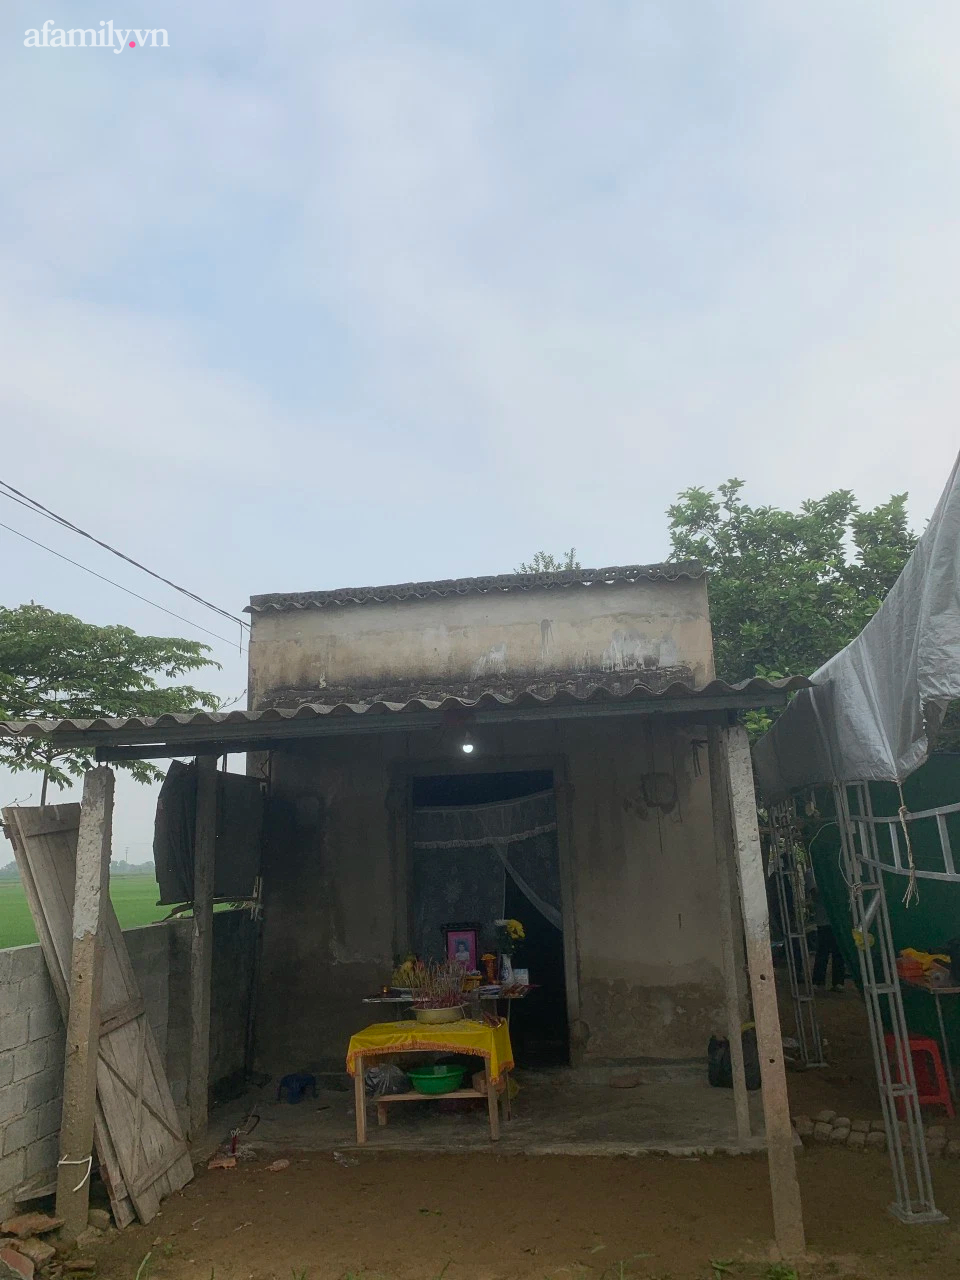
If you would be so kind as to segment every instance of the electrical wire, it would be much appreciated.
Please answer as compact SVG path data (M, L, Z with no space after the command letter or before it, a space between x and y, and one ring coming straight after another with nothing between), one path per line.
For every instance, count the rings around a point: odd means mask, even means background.
M0 527L36 546L81 569L95 577L156 608L176 619L232 647L235 642L215 633L185 617L176 613L111 579L32 538L7 524L0 522ZM246 652L241 643L239 651Z
M212 610L221 616L249 630L249 624L242 619L224 610L149 568L61 516L8 483L0 479L0 494L74 532L84 537L123 560L196 602Z

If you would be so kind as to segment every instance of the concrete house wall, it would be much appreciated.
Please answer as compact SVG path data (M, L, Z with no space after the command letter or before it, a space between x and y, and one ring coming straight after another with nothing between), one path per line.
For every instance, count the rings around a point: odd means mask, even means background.
M638 716L476 726L470 769L553 768L556 781L571 1029L576 1058L584 1062L702 1058L709 1035L723 1024L715 858L704 727L688 717ZM657 690L677 680L700 687L714 676L706 585L702 578L644 581L299 608L253 610L249 684L254 708L305 702L366 701L533 690L545 697L558 688L626 690L639 682ZM274 750L271 768L271 808L264 862L264 928L257 1038L258 1065L269 1071L341 1067L347 1039L365 1015L360 1000L387 980L394 955L406 949L409 898L407 832L410 777L464 768L455 731L435 725L425 730L313 739Z
M705 578L594 584L587 586L473 594L281 610L254 612L249 656L250 694L253 708L300 701L359 701L436 692L466 696L492 687L550 689L558 685L596 677L611 688L634 683L638 672L651 684L683 678L701 686L715 676Z

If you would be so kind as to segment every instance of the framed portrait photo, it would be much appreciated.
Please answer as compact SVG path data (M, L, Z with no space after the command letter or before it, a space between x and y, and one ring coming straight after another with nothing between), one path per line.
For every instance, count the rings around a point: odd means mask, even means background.
M446 957L450 960L456 961L468 972L476 971L478 966L478 926L469 924L453 924L444 926Z

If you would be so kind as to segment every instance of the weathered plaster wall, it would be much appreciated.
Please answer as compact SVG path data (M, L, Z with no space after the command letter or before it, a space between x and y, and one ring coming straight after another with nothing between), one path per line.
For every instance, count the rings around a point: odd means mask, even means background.
M608 684L621 678L629 687L640 671L648 684L682 677L703 685L714 676L706 580L685 578L672 582L642 582L402 601L253 614L249 662L252 705L258 707L278 702L354 700L444 692L471 694L489 687L553 687L599 675Z
M570 785L570 880L573 895L585 1061L700 1058L711 1033L723 1026L715 865L704 727L694 724L639 716L595 721L503 725L473 732L478 748L470 767L513 769L559 765ZM456 771L464 766L455 735L438 728L412 735L388 734L321 740L274 753L270 838L264 862L265 917L257 1037L258 1065L273 1072L341 1067L349 1034L373 1016L359 1001L387 979L394 954L406 946L407 885L404 864L403 776ZM396 836L402 857L390 857Z

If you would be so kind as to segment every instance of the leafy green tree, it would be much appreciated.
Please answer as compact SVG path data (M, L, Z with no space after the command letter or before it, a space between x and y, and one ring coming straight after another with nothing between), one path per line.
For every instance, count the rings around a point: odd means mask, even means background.
M220 665L208 657L208 645L179 638L142 636L123 626L100 627L31 603L13 609L0 607L0 719L9 720L152 716L219 707L216 696L188 685L160 684L160 680L173 681L187 672ZM43 774L41 804L45 803L48 782L63 787L89 769L93 747L59 748L44 738L0 738L0 761L15 772L32 771ZM142 760L121 763L141 782L163 776L155 766Z
M838 490L804 502L796 513L771 506L751 507L740 498L743 482L732 478L713 492L695 486L682 492L667 511L674 558L698 560L711 572L709 586L717 675L732 682L760 675L809 674L852 640L875 612L900 573L917 540L907 526L906 494L899 494L870 510L861 510L851 490Z
M543 551L538 551L529 563L521 563L515 572L522 573L538 573L577 570L582 567L576 556L576 548L572 547L558 557Z

